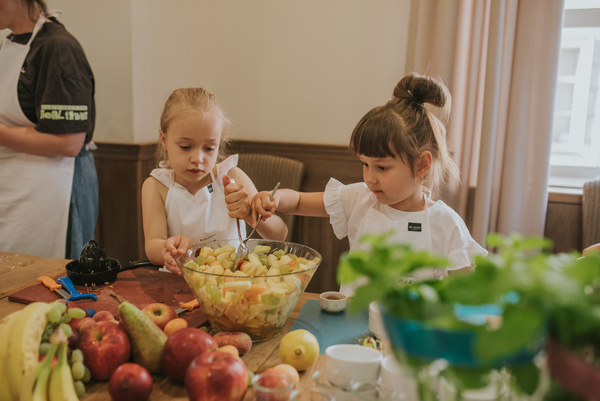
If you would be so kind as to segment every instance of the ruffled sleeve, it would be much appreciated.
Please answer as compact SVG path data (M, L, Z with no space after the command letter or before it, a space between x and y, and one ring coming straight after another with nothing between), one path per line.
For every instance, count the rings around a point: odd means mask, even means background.
M236 167L238 163L239 155L235 154L230 156L225 159L220 163L217 166L217 175L216 180L217 178L218 182L222 182L223 177L228 174L229 170L231 170L231 168Z
M216 165L216 171L218 175L214 176L214 170L211 171L211 177L213 181L213 187L218 186L224 192L223 181L223 177L228 174L231 169L237 165L239 156L236 154L228 157L221 162Z
M326 186L323 197L325 208L330 217L330 223L337 238L340 239L345 238L348 234L348 219L344 212L344 209L342 201L341 192L345 185L333 178L330 179Z

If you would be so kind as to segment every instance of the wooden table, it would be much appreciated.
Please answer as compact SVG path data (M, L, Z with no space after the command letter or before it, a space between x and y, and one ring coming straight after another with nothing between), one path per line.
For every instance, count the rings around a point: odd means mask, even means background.
M23 288L37 283L37 277L44 275L55 277L65 274L65 265L70 261L63 259L54 259L28 255L22 255L0 252L0 319L13 312L22 309L26 305L8 301L8 295ZM282 334L264 342L254 343L251 350L241 358L249 369L256 373L281 363L278 354L278 348L280 340L283 334L288 332L307 299L318 299L318 294L304 293L285 325ZM188 400L187 394L183 385L176 383L163 375L153 377L154 381L152 393L149 400L153 401L174 400ZM86 394L83 400L106 400L110 399L107 382L92 382L86 384ZM313 385L312 376L315 370L321 369L324 363L324 357L322 354L315 364L308 370L300 374L302 387ZM248 391L244 400L252 400L252 392Z

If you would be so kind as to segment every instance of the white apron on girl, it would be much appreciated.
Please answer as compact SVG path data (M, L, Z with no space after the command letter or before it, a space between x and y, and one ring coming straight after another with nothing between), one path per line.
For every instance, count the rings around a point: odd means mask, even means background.
M431 233L431 226L429 220L429 215L426 196L423 193L423 198L425 202L425 208L423 213L417 212L402 215L411 217L395 220L392 216L391 218L377 209L379 207L387 207L374 200L365 215L357 231L355 238L355 243L351 245L351 249L368 249L369 244L363 244L359 242L362 237L367 234L382 234L394 230L388 240L391 243L406 243L411 245L412 249L432 252L433 248ZM414 273L406 279L418 279L428 277L441 277L445 274L445 270L435 269L424 269ZM348 296L352 296L358 286L365 283L363 279L359 279L354 282L342 284L339 291Z
M176 235L185 235L197 243L208 240L238 239L236 220L228 215L222 181L231 168L237 165L239 155L233 155L216 165L217 175L214 174L214 168L210 173L212 183L206 186L193 195L184 187L174 181L174 170L165 168L154 169L150 175L158 180L169 189L165 202L165 209L167 220L168 237ZM245 238L245 224L241 225L242 234Z
M58 258L65 258L66 239L74 166L74 157L48 157L31 155L0 146L0 251L19 253ZM22 67L33 40L43 25L45 18L40 15L28 44L22 45L5 38L0 48L0 123L12 126L27 127L36 126L23 114L18 99L18 82Z

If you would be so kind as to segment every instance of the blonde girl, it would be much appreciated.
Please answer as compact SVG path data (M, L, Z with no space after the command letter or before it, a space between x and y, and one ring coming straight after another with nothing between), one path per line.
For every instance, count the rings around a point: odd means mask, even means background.
M223 150L226 139L225 128L229 124L215 96L202 88L182 88L174 91L166 101L160 120L159 168L153 170L142 186L142 208L146 255L152 263L164 266L173 272L180 273L173 257L186 252L193 243L214 239L237 239L236 218L245 220L250 224L254 223L249 200L258 192L249 177L237 166L238 155L230 156L217 163L223 156ZM283 240L287 234L287 225L277 217L259 226L258 232L263 237ZM246 228L242 223L243 236Z
M287 189L278 191L273 200L269 201L268 192L262 192L253 197L252 206L264 219L270 218L275 210L285 213L309 216L329 217L335 234L340 239L348 237L351 250L366 246L359 241L364 234L393 231L392 241L412 244L413 248L426 250L448 258L456 270L471 266L475 255L488 253L474 241L460 216L440 200L435 201L430 198L431 191L439 189L449 176L458 177L458 169L452 160L446 145L446 134L444 124L426 105L437 106L444 115L449 115L451 99L448 89L440 80L412 73L402 78L394 88L392 100L369 111L357 124L350 139L350 148L363 164L363 182L345 185L332 178L328 183L324 192L302 193ZM353 293L352 287L342 285L341 291L349 295ZM431 273L442 275L445 271Z

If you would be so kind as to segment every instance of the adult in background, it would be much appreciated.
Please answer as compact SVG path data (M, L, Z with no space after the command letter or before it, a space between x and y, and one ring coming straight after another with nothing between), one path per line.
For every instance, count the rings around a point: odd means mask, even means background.
M0 28L12 31L0 44L0 251L73 259L78 257L85 243L93 237L98 213L98 185L93 156L90 149L95 120L94 77L83 50L78 42L54 16L50 16L44 0L0 0Z

